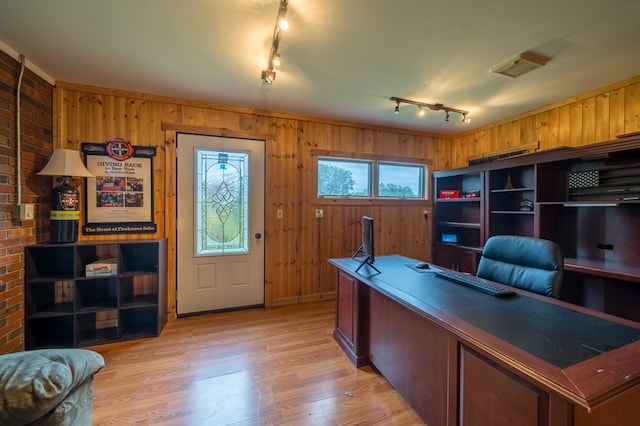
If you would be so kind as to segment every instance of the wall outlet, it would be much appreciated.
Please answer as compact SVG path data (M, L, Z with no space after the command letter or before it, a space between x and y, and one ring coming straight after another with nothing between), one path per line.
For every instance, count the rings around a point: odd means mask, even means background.
M13 206L13 214L12 216L14 220L31 220L35 219L35 208L34 204L17 204Z
M315 217L318 218L323 218L323 210L321 209L316 209L315 212Z
M283 219L283 209L277 209L276 214L276 218L279 219Z

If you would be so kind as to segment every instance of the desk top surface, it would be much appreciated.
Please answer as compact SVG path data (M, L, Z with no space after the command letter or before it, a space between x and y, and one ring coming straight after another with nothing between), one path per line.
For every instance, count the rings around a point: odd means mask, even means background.
M550 303L526 292L515 289L518 293L517 297L501 298L494 297L441 278L434 274L441 268L433 265L427 270L417 270L412 267L417 261L401 256L393 255L376 258L375 266L382 272L378 273L365 265L355 274L359 261L350 259L330 259L331 263L362 281L383 290L389 287L399 290L407 296L407 303L417 300L441 312L461 320L561 369L571 366L623 346L640 340L640 329L591 314L572 309L570 304ZM420 308L419 303L414 306Z

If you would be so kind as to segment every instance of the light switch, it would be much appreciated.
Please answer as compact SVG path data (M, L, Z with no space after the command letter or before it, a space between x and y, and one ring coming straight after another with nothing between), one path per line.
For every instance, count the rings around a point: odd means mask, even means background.
M23 204L22 207L23 207L21 211L21 220L30 220L34 219L35 215L34 214L34 204Z
M13 220L33 220L35 217L35 211L34 204L18 204L13 206Z

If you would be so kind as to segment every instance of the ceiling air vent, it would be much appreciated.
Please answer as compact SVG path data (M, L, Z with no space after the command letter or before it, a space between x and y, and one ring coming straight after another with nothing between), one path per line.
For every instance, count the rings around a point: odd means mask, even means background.
M508 76L513 78L518 77L537 68L545 65L550 59L550 58L529 51L521 54L511 59L506 62L492 68L491 72Z

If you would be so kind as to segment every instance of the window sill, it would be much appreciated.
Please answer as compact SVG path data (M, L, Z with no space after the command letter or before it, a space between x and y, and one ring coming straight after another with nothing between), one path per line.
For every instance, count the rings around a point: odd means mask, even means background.
M355 205L380 206L393 206L397 205L402 206L419 206L432 205L431 200L423 199L397 199L375 198L346 198L317 198L313 205L318 206Z

